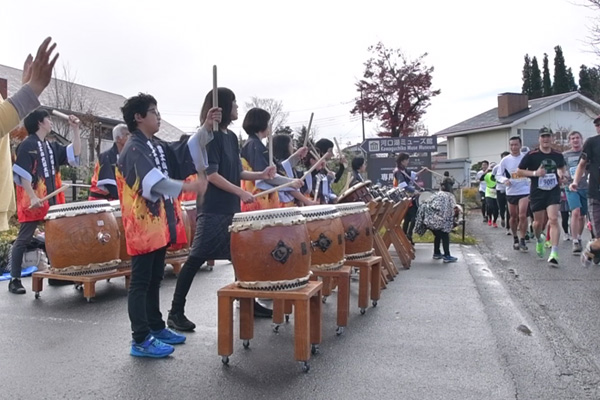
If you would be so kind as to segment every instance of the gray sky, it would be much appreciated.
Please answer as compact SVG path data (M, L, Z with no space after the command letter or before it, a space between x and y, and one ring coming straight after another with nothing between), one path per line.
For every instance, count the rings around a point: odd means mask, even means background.
M59 65L67 64L77 83L128 96L141 91L151 93L157 98L163 118L187 132L198 124L198 114L204 97L212 86L212 65L217 65L219 85L231 88L236 94L240 108L240 118L231 128L240 133L245 101L252 96L281 100L289 113L288 124L294 128L307 123L311 112L315 113L313 124L319 137L338 138L341 144L361 142L362 133L360 118L349 114L356 96L355 82L362 77L365 62L369 57L367 47L381 41L389 48L400 48L412 59L427 51L426 64L434 67L433 88L443 90L433 101L423 121L431 134L496 106L497 93L521 91L521 72L525 53L537 56L540 66L545 51L549 56L552 73L554 46L561 45L568 65L577 77L580 64L592 66L599 62L586 42L593 15L589 9L575 5L585 0L463 0L399 1L381 0L359 1L244 1L234 0L214 2L170 1L31 1L7 1L2 6L4 39L0 41L0 64L21 68L26 54L35 51L42 39L50 34L58 44L60 53ZM366 123L366 137L373 137L377 125Z

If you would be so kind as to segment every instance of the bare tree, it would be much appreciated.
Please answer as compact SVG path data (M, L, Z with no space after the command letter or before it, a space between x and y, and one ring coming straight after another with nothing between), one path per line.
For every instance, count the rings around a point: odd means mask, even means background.
M69 65L63 65L60 75L55 72L53 81L46 92L46 101L48 106L68 112L77 115L81 122L81 139L88 139L88 163L94 162L95 154L99 151L100 135L97 118L95 117L97 109L97 102L87 94L84 87L76 84L76 74L71 71ZM70 137L70 128L68 122L61 119L56 119L53 127L55 131L65 137Z
M590 29L590 33L588 37L589 43L591 45L594 52L597 56L600 56L600 15L598 15L593 18L593 23ZM578 4L584 6L597 12L600 12L600 0L587 0L582 4Z
M276 100L271 98L263 99L255 96L251 96L251 101L245 103L246 112L252 108L261 108L267 111L271 116L271 121L273 133L278 131L285 126L289 113L284 111L283 102L279 100Z

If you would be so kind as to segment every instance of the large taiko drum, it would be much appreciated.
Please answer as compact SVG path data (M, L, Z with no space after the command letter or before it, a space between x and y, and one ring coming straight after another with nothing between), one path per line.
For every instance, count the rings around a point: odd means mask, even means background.
M290 290L305 286L310 278L311 255L309 234L306 225L306 221L297 207L292 207L237 213L233 216L232 223L229 228L231 235L231 254L238 285L244 288L269 291L280 290Z
M371 257L374 251L373 246L373 226L369 210L363 201L350 203L336 204L335 206L340 213L345 233L345 246L346 258L349 260L354 260Z
M315 271L320 271L335 270L341 268L345 260L345 251L344 228L341 219L341 215L335 206L331 205L319 205L298 208L306 220L306 224L310 238L312 251L311 258L311 269Z
M367 180L367 181L359 183L346 190L338 199L337 203L342 203L361 202L368 203L374 199L371 193L369 188L371 184L371 180Z
M120 267L130 266L131 262L131 256L127 252L126 240L124 228L122 221L121 205L119 200L114 200L109 202L110 205L113 209L113 213L117 222L120 234L120 253L119 257L121 261Z
M193 240L195 235L196 227L197 214L196 205L196 200L192 200L190 201L183 201L181 204L182 209L186 212L187 216L187 220L189 225L188 243L191 248ZM187 229L186 232L187 235Z
M50 263L50 272L71 275L80 275L113 270L120 262L120 232L111 206L107 200L96 200L56 205L50 207L45 218L45 227L46 249Z

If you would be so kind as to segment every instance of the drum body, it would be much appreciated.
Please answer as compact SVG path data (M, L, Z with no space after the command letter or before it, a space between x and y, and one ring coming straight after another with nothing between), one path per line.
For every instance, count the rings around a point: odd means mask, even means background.
M345 249L344 228L341 219L341 215L335 206L331 205L322 205L318 206L310 206L298 208L305 219L310 239L312 252L311 257L311 269L314 271L336 270L342 267L345 260Z
M335 204L340 213L345 235L345 244L346 258L349 260L354 260L371 257L374 251L373 244L373 226L369 210L364 203L360 202Z
M167 247L167 252L165 257L167 261L177 258L187 257L189 255L190 247L191 239L190 241L192 227L191 226L187 211L182 207L181 210L181 215L183 222L187 240L184 244L171 245ZM194 228L195 226L195 219L194 221Z
M374 199L369 189L370 184L371 186L371 181L366 181L357 184L353 186L344 192L338 199L338 203L342 203L361 202L368 203Z
M295 289L306 285L310 276L311 255L309 235L304 218L296 207L236 213L229 228L231 235L231 254L238 285L245 288L261 290L286 290Z
M120 253L119 257L121 260L121 266L131 265L131 256L127 252L126 240L124 228L122 221L122 218L120 202L119 200L115 200L109 202L113 209L113 213L115 217L119 229L120 235Z
M196 208L196 199L191 201L185 201L181 203L182 209L187 213L187 219L189 227L188 244L191 248L195 234L196 228L197 213ZM186 227L186 234L188 233L188 229Z
M112 270L120 263L120 231L113 210L108 201L104 200L96 200L57 205L51 206L45 218L46 249L50 263L51 272L73 275L77 275Z

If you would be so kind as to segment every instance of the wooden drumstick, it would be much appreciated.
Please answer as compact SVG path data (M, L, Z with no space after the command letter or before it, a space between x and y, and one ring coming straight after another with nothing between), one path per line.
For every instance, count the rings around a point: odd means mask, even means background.
M44 197L40 199L39 198L41 204L42 203L64 191L72 185L69 184L64 184L64 185ZM33 208L30 204L29 209Z
M269 136L268 146L269 156L269 166L274 166L273 155L273 133L271 132Z
M441 174L426 167L422 167L424 168L420 171L416 173L418 174L424 170L426 170L443 178L444 178L444 175Z
M264 191L254 194L253 195L254 199L255 198L269 194L284 188L292 186L293 182L295 181L290 181L290 182L280 185ZM301 178L298 179L302 180L305 180L306 178L316 167L318 165L326 158L327 154L326 154L315 163L310 169L305 172Z
M314 113L311 113L310 119L308 125L308 126L305 137L303 146L306 147L307 145L310 134L310 131L312 124Z
M56 116L66 120L69 121L69 117L68 115L56 110L52 110L52 114ZM78 124L80 123L80 121L77 117L74 122Z
M213 84L212 97L213 107L219 107L218 98L217 75L217 66L213 64ZM219 124L217 121L213 121L213 131L218 131L219 129Z

